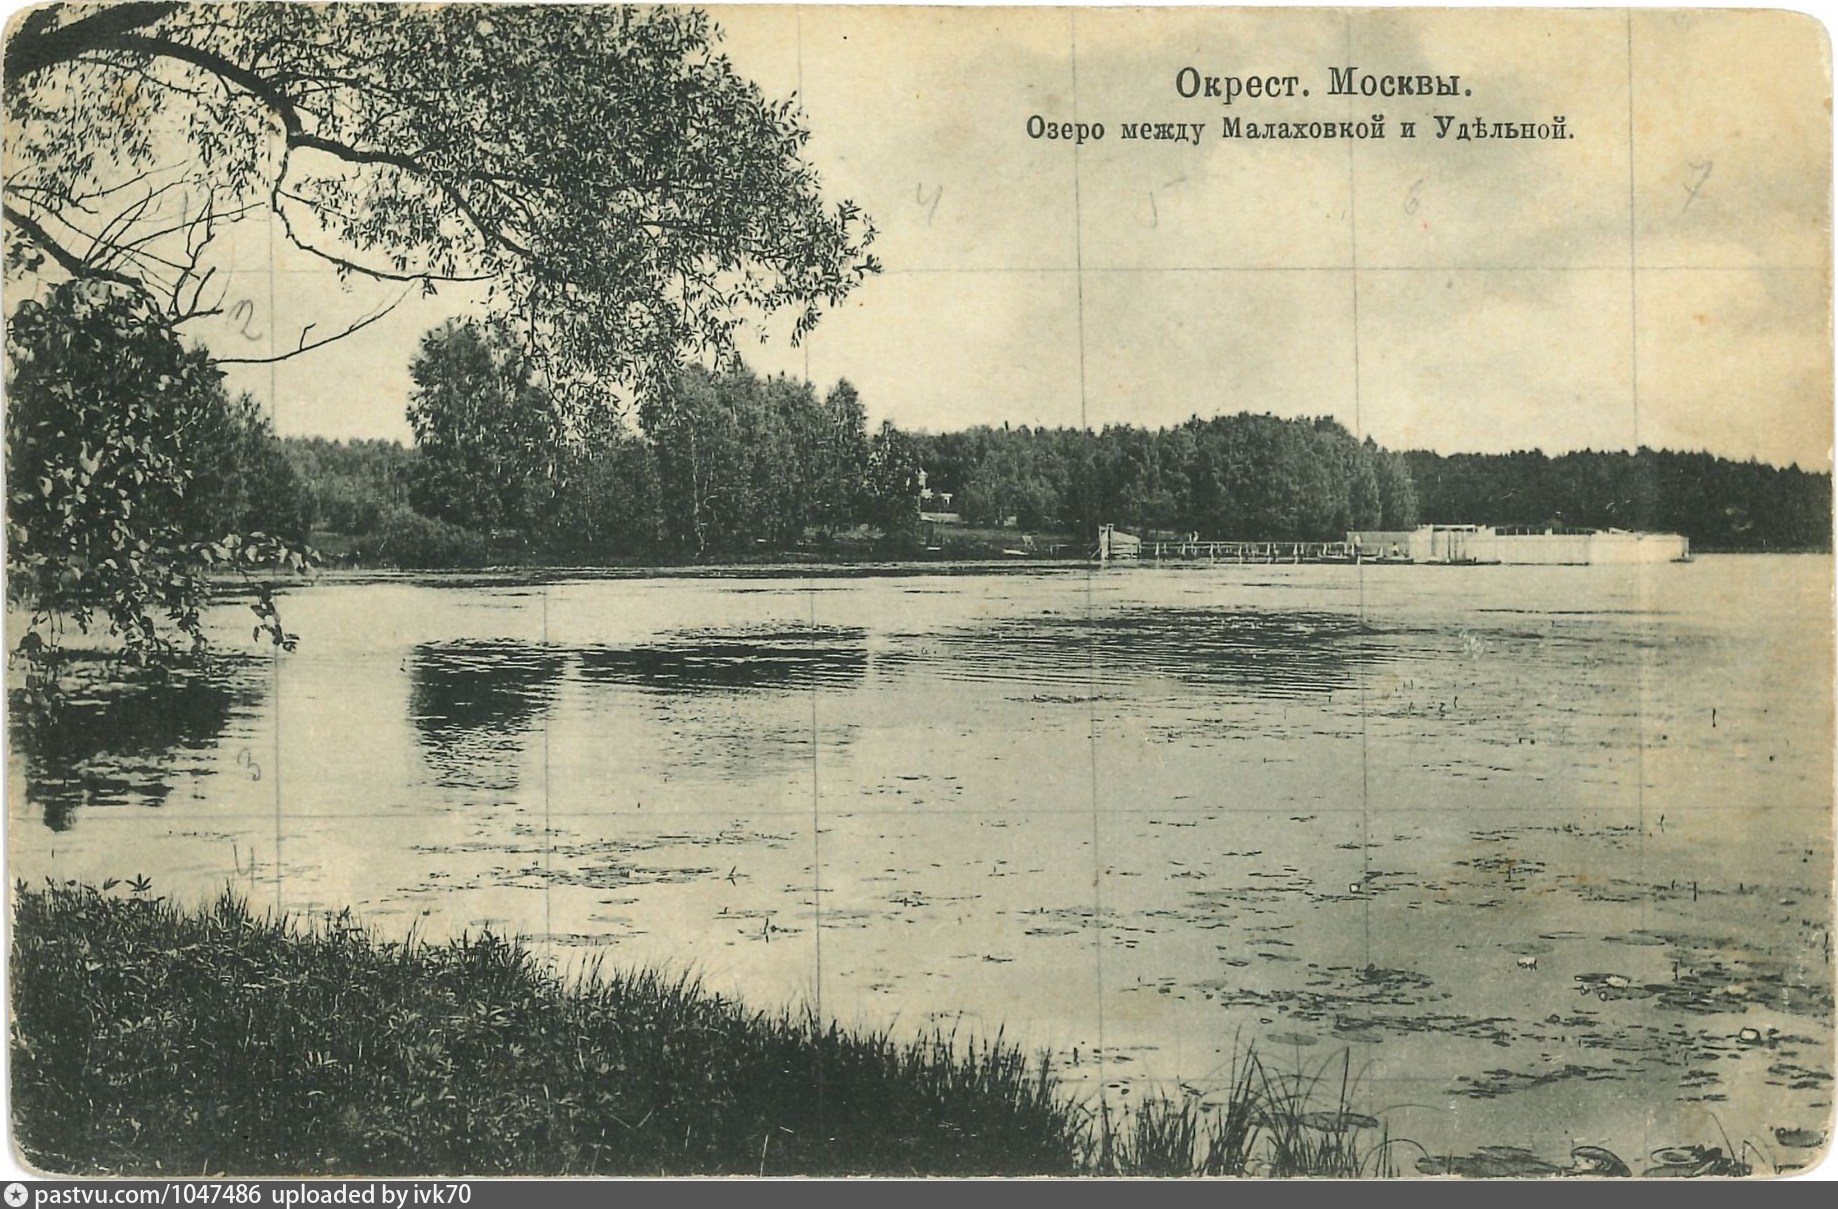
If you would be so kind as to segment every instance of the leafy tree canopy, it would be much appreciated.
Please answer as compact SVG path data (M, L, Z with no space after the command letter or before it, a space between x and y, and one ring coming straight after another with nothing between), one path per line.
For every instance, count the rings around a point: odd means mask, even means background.
M66 618L86 632L100 620L130 659L140 663L175 649L171 630L201 649L205 639L199 616L212 571L280 567L299 571L307 555L269 533L225 531L249 514L248 487L221 476L220 451L259 441L266 428L251 429L249 405L226 396L218 374L200 351L187 350L143 295L95 281L71 281L52 290L44 300L22 301L6 330L6 349L10 371L6 416L8 594L31 605L30 627L21 647L28 656L44 655L57 645L56 620ZM257 632L281 646L292 646L265 592L256 606Z
M663 388L686 353L725 353L740 321L789 308L800 335L877 265L867 251L873 228L849 201L828 207L802 154L807 135L792 102L769 101L718 52L713 26L699 10L555 6L219 4L53 4L24 14L5 50L8 170L3 195L12 266L54 262L70 276L114 281L148 291L175 324L221 311L208 249L221 224L264 210L291 243L348 274L432 292L444 282L479 282L495 315L514 317L553 393L564 401L617 388ZM347 333L310 331L288 357Z
M560 447L560 430L546 394L532 379L531 367L520 345L503 324L450 321L425 335L410 368L413 385L407 414L422 455L409 499L425 514L455 524L487 531L502 527L526 530L536 525L553 493L554 470Z

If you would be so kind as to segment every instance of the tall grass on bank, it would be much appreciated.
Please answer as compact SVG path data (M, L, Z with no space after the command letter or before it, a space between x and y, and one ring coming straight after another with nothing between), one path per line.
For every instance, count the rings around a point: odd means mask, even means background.
M910 1040L826 1024L805 1013L755 1013L684 978L642 971L558 977L515 943L488 935L440 944L380 941L343 914L313 927L257 915L228 893L201 911L182 910L152 896L71 885L32 890L21 884L14 893L12 1067L15 1134L30 1161L55 1173L524 1174L1376 1174L1354 1142L1373 1121L1347 1110L1345 1077L1330 1113L1312 1111L1322 1074L1275 1076L1248 1052L1221 1104L1151 1097L1122 1115L1079 1103L1048 1067L1001 1039L970 1043L940 1032Z
M801 1015L752 1013L684 978L641 972L559 979L515 944L487 935L442 945L380 942L342 916L312 929L257 916L228 894L201 912L80 887L25 891L15 894L13 1070L17 1138L34 1163L59 1172L411 1173L898 1172L1032 1173L1076 1168L1080 1118L1020 1051L999 1041L971 1047L939 1035L901 1043L883 1033L850 1033Z
M1391 1157L1393 1142L1375 1118L1353 1111L1350 1053L1346 1051L1311 1068L1299 1065L1293 1071L1272 1071L1252 1048L1235 1058L1229 1081L1218 1097L1175 1099L1152 1094L1115 1119L1102 1107L1093 1135L1091 1168L1096 1174L1146 1176L1228 1176L1346 1178L1392 1177L1397 1173Z

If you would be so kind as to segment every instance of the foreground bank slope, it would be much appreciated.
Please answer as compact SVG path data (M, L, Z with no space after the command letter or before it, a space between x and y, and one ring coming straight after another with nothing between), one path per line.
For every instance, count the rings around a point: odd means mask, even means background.
M14 895L12 1076L15 1135L28 1162L53 1173L275 1174L1068 1173L1086 1165L1087 1116L1058 1091L1050 1074L1011 1045L845 1031L803 1015L754 1013L685 979L647 971L558 978L514 942L488 935L439 944L382 942L345 917L309 927L256 915L232 896L192 912L126 888L18 886Z

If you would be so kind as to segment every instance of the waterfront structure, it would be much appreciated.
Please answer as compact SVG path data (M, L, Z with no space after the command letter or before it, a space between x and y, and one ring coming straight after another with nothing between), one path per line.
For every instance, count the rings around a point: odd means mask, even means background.
M1397 563L1463 565L1620 565L1690 561L1689 538L1679 534L1555 527L1521 527L1462 524L1435 524L1399 531L1347 531L1345 542L1249 541L1211 541L1192 536L1176 541L1146 540L1106 524L1099 529L1097 561L1301 563Z
M1494 526L1467 524L1422 525L1410 533L1405 549L1408 560L1417 563L1468 564L1582 565L1679 562L1690 560L1689 539L1680 534L1543 526Z
M1114 560L1133 561L1140 558L1142 549L1142 538L1119 530L1110 524L1105 524L1099 529L1098 562L1109 562Z

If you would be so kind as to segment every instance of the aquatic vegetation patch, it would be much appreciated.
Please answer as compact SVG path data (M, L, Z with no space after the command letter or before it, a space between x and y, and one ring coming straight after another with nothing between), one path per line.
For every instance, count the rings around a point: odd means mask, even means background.
M1834 1080L1828 1070L1817 1070L1789 1062L1778 1062L1767 1067L1768 1082L1777 1086L1785 1086L1793 1090L1814 1090L1830 1086Z
M1796 962L1758 956L1745 961L1713 961L1680 972L1674 981L1655 985L1656 995L1665 1006L1687 1012L1706 1014L1743 1010L1750 1006L1763 1006L1797 1015L1829 1019L1833 1009L1830 979L1806 977Z
M1504 1017L1477 1017L1437 1010L1406 1012L1376 1009L1421 1008L1449 999L1448 993L1435 988L1433 980L1420 972L1374 966L1357 967L1335 966L1312 970L1304 988L1258 989L1225 979L1205 980L1194 985L1224 1006L1249 1006L1280 1009L1289 1020L1320 1025L1345 1041L1376 1041L1388 1035L1441 1034L1497 1042L1506 1038L1513 1021Z
M1563 1066L1535 1072L1525 1072L1502 1069L1489 1070L1478 1076L1459 1075L1457 1094L1477 1099L1490 1099L1572 1079L1595 1080L1615 1080L1625 1078L1625 1074L1607 1068L1566 1062Z
M1416 1167L1420 1173L1430 1175L1453 1175L1471 1178L1500 1179L1548 1177L1566 1174L1563 1166L1546 1160L1529 1150L1514 1146L1484 1146L1466 1156L1423 1156L1417 1160Z
M895 635L912 640L883 657L889 666L947 664L956 678L997 681L1014 679L1113 686L1121 681L1167 678L1262 698L1307 699L1350 687L1357 670L1391 661L1398 649L1373 640L1387 634L1349 615L1324 611L1158 607L1151 609L1125 607L1092 616L1055 614L995 620L930 635Z
M1552 1162L1525 1148L1513 1146L1485 1146L1468 1155L1425 1155L1417 1160L1417 1170L1423 1174L1492 1179L1569 1177L1624 1178L1636 1173L1619 1155L1602 1147L1584 1145L1572 1149L1568 1165ZM1639 1173L1642 1178L1746 1177L1754 1173L1754 1164L1748 1160L1755 1147L1746 1142L1735 1154L1726 1154L1723 1147L1694 1144L1655 1149Z

